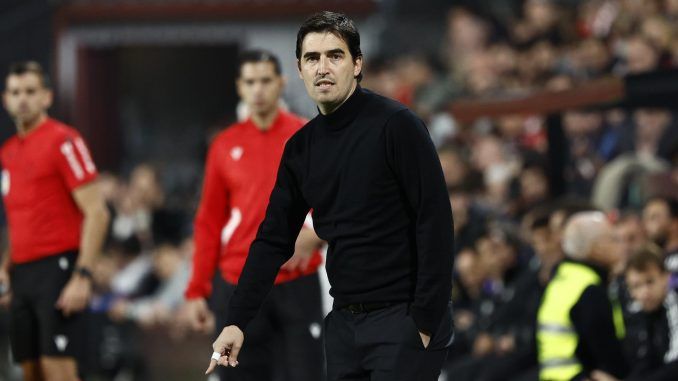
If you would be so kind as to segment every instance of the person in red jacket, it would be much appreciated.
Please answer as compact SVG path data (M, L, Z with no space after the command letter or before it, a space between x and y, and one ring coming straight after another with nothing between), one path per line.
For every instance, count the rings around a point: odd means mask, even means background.
M256 50L243 53L240 58L237 90L250 115L248 119L230 126L216 136L210 146L207 159L201 200L195 220L195 249L191 279L185 293L189 319L196 330L206 330L211 317L206 299L211 296L216 317L216 327L222 327L227 319L226 313L230 298L237 284L247 258L249 248L265 215L268 200L276 180L276 175L285 143L307 121L282 109L279 105L284 83L278 59L267 51ZM249 341L242 351L245 367L219 369L221 380L271 380L274 374L286 374L290 381L316 381L322 379L323 367L321 338L322 302L317 271L322 259L317 250L323 243L309 226L302 230L297 241L296 252L277 275L275 286L262 307L261 312L247 330ZM212 293L213 279L217 266L221 274ZM276 361L285 363L281 369L274 369Z
M0 149L2 172L1 188L8 222L9 236L9 255L4 255L0 269L0 283L3 293L0 304L10 304L10 341L14 358L22 365L24 380L78 380L77 354L82 353L85 311L92 292L92 268L103 243L109 218L103 197L96 182L97 171L86 145L77 130L47 116L47 110L52 102L52 94L47 77L40 65L34 62L22 62L11 66L3 95L4 106L16 124L17 134L8 139Z

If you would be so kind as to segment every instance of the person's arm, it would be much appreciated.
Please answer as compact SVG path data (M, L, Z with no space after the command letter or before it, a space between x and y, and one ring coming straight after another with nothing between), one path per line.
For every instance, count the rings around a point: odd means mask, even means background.
M295 245L295 250L294 254L281 268L288 271L293 271L297 270L301 271L305 271L314 255L322 246L325 242L318 236L313 228L312 219L309 213L297 239Z
M451 208L439 159L423 122L408 110L403 110L393 115L387 123L386 132L388 161L408 201L415 224L417 259L417 277L414 299L411 309L414 320L420 331L428 335L435 333L446 311L451 294L452 280L454 235Z
M74 202L83 214L78 257L73 275L62 291L56 305L66 316L82 310L86 307L92 292L92 285L91 272L97 257L100 253L108 227L109 215L99 184L95 181L98 173L84 140L76 133L68 133L60 143L54 146L54 155L57 170L71 193Z
M75 189L71 194L84 216L78 257L73 275L64 288L56 304L66 316L84 309L89 301L92 290L92 277L91 272L102 247L108 227L109 213L98 183L92 182Z
M294 135L286 145L278 171L276 183L270 197L265 217L252 244L242 273L229 305L227 323L212 346L214 353L206 374L213 372L217 365L238 366L237 358L244 339L244 330L248 323L256 314L273 284L280 267L293 255L297 237L310 208L302 196L299 181L293 168L295 158Z
M627 375L628 367L622 352L622 346L616 336L612 312L612 307L605 290L603 286L590 286L583 291L581 298L571 309L570 317L578 335L580 344L586 346L586 352L592 357L591 362L596 368L621 379Z
M9 244L7 244L7 248L1 251L2 258L0 258L0 307L8 307L10 303L11 299L11 288L9 276L10 262Z
M104 243L110 217L109 212L103 197L99 184L96 182L92 182L75 189L72 193L74 199L77 205L84 215L80 246L80 251L76 265L76 268L80 267L88 269L92 269Z
M188 322L193 329L200 332L208 332L212 326L213 316L208 306L207 299L212 293L212 280L216 271L222 243L221 234L229 214L239 213L230 209L230 196L228 188L219 166L223 159L219 156L224 152L215 141L210 147L207 157L204 176L202 193L194 224L194 243L195 247L192 259L192 271L188 284L184 293ZM239 223L237 214L232 222Z
M269 291L280 268L294 254L296 241L307 214L310 208L302 196L299 181L293 168L298 158L295 154L294 136L286 145L278 171L275 185L271 193L265 217L258 230L257 235L250 248L246 262L237 287L234 292L229 307L228 325L234 325L243 330L256 314L265 297Z
M186 299L204 299L210 296L212 289L212 279L216 270L221 247L221 233L230 212L228 189L219 170L220 154L219 146L213 143L209 150L205 168L202 193L194 224L194 241L195 247L193 257L192 274L185 295Z

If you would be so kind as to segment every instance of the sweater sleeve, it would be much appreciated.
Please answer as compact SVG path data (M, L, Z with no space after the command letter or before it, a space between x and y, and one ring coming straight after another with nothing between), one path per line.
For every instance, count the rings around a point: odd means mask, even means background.
M302 195L298 179L295 175L293 169L292 138L285 148L278 171L276 182L270 197L265 217L258 230L257 235L251 246L242 274L230 302L227 320L227 325L235 325L244 331L248 323L256 314L273 284L280 267L293 255L296 239L310 209Z
M194 236L195 248L193 258L193 271L185 295L187 299L197 298L201 297L205 298L211 295L212 279L216 270L221 247L221 231L230 212L229 203L229 192L218 166L219 160L219 149L217 144L212 144L208 153L205 171L202 194L194 223Z
M410 213L415 223L417 269L414 299L411 309L413 318L417 326L421 331L431 334L435 333L446 310L451 296L454 240L451 208L439 159L424 123L406 108L394 114L387 123L385 133L387 145L388 161L403 191L410 208Z

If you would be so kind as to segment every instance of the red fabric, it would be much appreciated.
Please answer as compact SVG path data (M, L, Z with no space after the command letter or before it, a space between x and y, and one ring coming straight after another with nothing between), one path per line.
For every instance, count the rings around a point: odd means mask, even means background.
M78 248L80 243L81 228L83 216L71 194L75 189L94 180L97 175L97 169L93 163L87 147L77 130L49 118L24 137L13 136L0 148L0 159L2 166L2 192L8 221L10 241L10 258L13 263L25 263Z
M295 115L280 111L269 131L261 132L250 120L232 125L217 136L212 143L208 153L201 199L194 225L195 251L193 257L193 273L185 294L187 298L208 297L211 293L212 278L218 265L224 279L230 283L236 284L244 266L250 246L264 217L270 194L274 186L281 156L286 142L306 121ZM316 251L306 271L289 272L282 269L275 280L277 284L316 272L323 258Z

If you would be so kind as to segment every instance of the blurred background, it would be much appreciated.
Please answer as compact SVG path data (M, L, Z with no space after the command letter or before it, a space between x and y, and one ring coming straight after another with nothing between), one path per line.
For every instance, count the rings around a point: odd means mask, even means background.
M441 159L453 207L457 252L454 296L458 334L446 370L455 380L476 379L471 364L514 353L533 336L539 286L524 287L525 273L542 280L544 256L557 255L563 218L577 210L602 208L614 221L628 253L657 234L642 209L652 196L678 196L678 79L678 0L255 0L0 0L0 71L4 74L12 61L35 60L47 67L55 87L55 104L50 114L79 129L88 142L99 169L113 218L106 249L96 267L97 298L93 301L87 367L92 380L200 380L211 338L189 332L182 323L182 299L192 253L191 226L200 191L205 152L213 134L238 119L235 86L237 53L249 48L265 48L280 57L288 83L283 99L290 110L310 118L317 113L296 73L294 51L297 28L308 15L326 9L342 11L356 20L365 60L363 86L408 105L426 121ZM8 353L6 314L0 311L0 380L20 379ZM14 126L4 110L0 112L0 141L14 133ZM516 378L531 365L520 366Z

